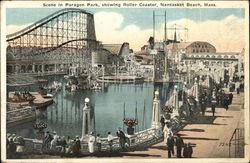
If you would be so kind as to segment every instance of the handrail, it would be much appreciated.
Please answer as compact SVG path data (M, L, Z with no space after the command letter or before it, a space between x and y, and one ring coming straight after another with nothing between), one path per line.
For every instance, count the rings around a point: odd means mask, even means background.
M236 154L238 153L239 149L240 141L240 137L241 135L242 137L241 132L244 131L244 128L236 128L233 133L229 141L229 157L231 157L231 143L234 137L235 144L233 145L235 145L235 149L234 154L236 159ZM237 140L237 144L236 142ZM238 151L237 150L238 148Z
M233 133L229 141L229 144L231 142L236 132L237 128L236 128Z

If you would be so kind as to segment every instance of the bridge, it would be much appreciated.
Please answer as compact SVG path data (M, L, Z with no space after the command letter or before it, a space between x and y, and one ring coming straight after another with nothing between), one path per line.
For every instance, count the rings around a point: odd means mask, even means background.
M86 63L90 63L90 53L98 47L99 43L96 38L93 14L81 9L76 9L66 8L58 11L13 34L7 35L7 73L49 73L66 72L70 66L74 65L81 66Z

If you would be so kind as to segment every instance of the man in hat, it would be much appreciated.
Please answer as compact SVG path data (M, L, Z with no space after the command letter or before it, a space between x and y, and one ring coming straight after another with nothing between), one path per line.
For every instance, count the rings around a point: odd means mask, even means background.
M79 136L76 136L76 137L73 144L73 152L74 156L79 156L80 154L81 145L80 141Z
M91 154L94 153L94 147L95 141L95 137L93 133L94 132L91 132L89 137L88 144L89 151Z
M183 156L184 158L188 158L188 148L186 143L185 142L183 152Z
M188 143L187 148L187 154L188 158L192 158L193 149L192 148L191 143Z
M181 158L181 154L182 148L184 144L183 140L180 136L180 134L177 134L176 142L177 156L179 158Z
M172 134L169 134L167 140L166 145L167 143L168 157L169 158L171 158L171 152L174 156L174 146L175 142L173 136L170 135Z
M43 142L43 150L45 151L49 150L50 146L50 144L53 139L52 135L49 133L49 132L48 130L45 134L45 136Z
M161 115L160 124L161 122L162 132L165 126L165 119L163 115Z
M117 133L116 131L116 133L119 138L119 143L121 148L124 149L125 147L125 145L126 137L124 133L119 126Z

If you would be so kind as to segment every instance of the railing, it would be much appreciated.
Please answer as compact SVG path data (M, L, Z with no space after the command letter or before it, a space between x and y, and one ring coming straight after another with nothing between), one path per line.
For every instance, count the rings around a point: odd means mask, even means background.
M244 128L236 128L233 133L229 141L229 157L233 157L234 155L234 158L241 157L243 153L243 157L244 155ZM234 145L234 149L230 148L233 147L230 145ZM243 151L240 150L243 148Z
M154 128L150 128L143 131L138 132L133 135L128 135L128 141L129 145L128 149L133 150L137 148L149 147L150 146L157 143L162 140L162 131ZM25 138L24 137L25 143L24 149L25 153L39 153L43 152L42 146L43 142L42 140ZM101 138L101 151L103 152L107 152L111 149L110 148L107 138ZM121 148L119 144L119 139L118 137L114 137L113 141L112 150L114 152L118 152ZM86 141L81 141L81 153L84 154L89 154L88 147L88 142ZM57 146L57 151L61 151L62 146ZM97 146L95 146L96 152L97 150Z
M23 107L19 108L13 108L7 111L7 123L10 123L19 121L30 118L35 118L36 114L35 113L35 108L33 107Z

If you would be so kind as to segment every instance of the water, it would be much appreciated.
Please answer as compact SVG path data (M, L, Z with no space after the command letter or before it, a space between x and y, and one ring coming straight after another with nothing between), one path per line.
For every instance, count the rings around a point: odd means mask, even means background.
M170 96L174 84L164 83L154 84L156 83L144 83L136 84L110 84L106 85L106 89L104 91L84 90L79 90L72 92L63 89L55 94L54 95L54 103L45 109L37 110L38 116L36 121L23 124L13 127L7 129L7 132L13 133L14 132L24 137L33 138L35 137L36 130L33 129L33 125L39 122L44 122L48 125L45 131L56 131L58 135L63 135L73 137L77 135L81 136L82 126L82 111L84 104L84 99L88 97L91 101L91 105L95 113L95 122L92 116L92 122L95 126L96 133L102 134L100 136L106 137L109 131L114 135L118 127L124 128L125 132L127 127L123 125L124 111L124 102L125 104L125 118L135 118L136 114L136 107L137 111L138 124L136 127L136 131L140 131L151 127L151 123L153 95L155 90L160 90L161 105L163 106L166 100ZM58 81L63 82L63 86L66 84L62 76L54 76L52 77L48 77L50 83L55 80ZM33 91L38 89L39 85L31 87L23 88L22 89ZM20 88L15 88L15 90L20 90ZM13 88L8 88L9 90L13 90ZM145 112L143 111L145 106Z

